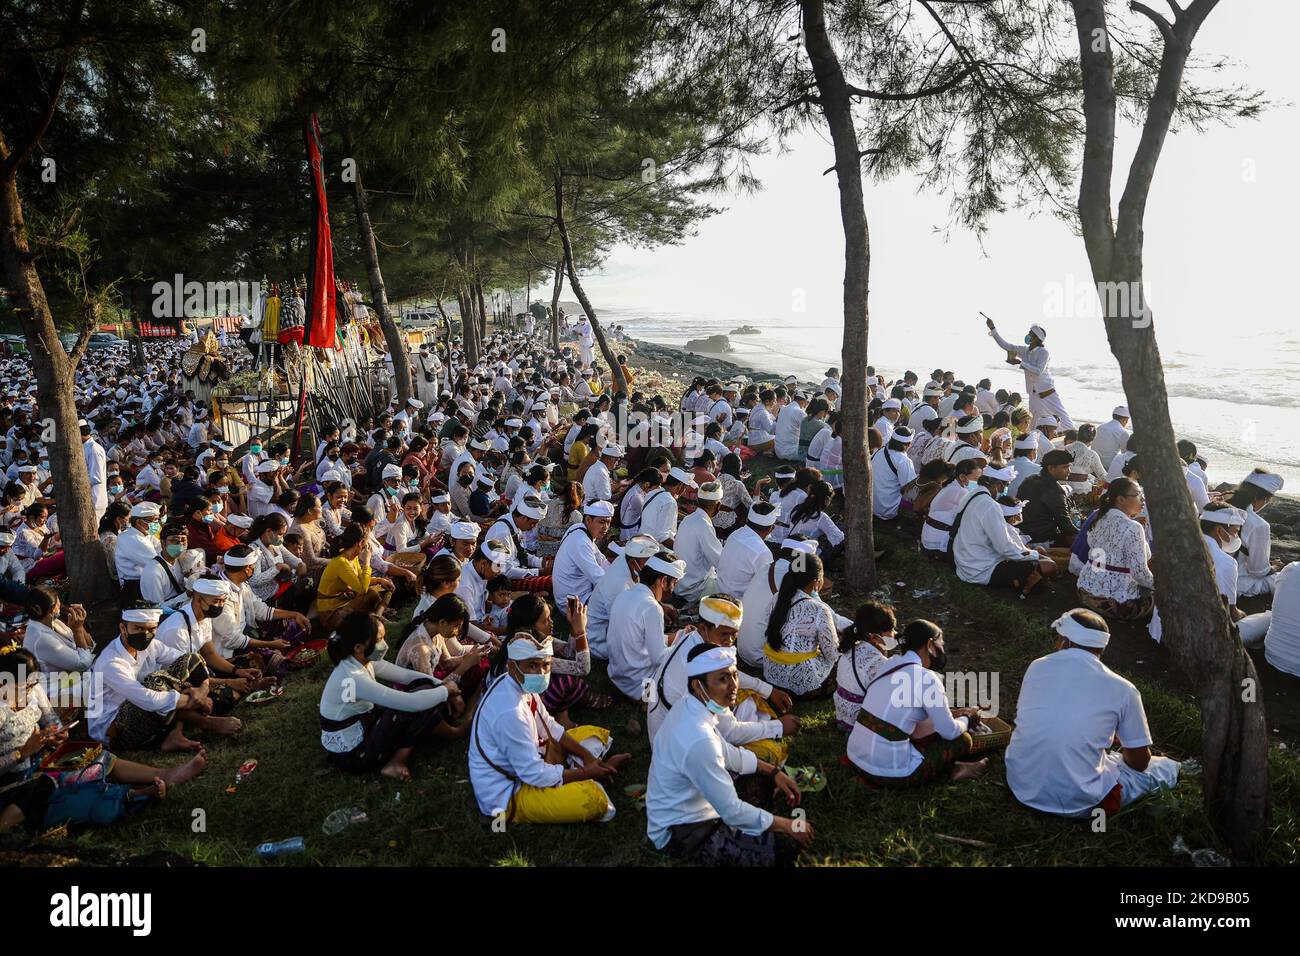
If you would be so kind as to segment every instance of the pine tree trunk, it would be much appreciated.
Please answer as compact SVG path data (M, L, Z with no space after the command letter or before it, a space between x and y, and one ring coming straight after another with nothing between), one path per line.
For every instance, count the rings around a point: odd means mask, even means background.
M563 193L562 180L557 176L555 183L556 217L564 254L564 259L570 284L592 326L596 341L602 355L610 369L614 393L628 393L627 383L621 367L607 344L603 331L596 314L578 278L571 243L563 213Z
M872 480L867 432L867 411L869 403L866 381L868 330L869 237L860 164L860 153L852 112L852 102L840 63L828 36L822 0L801 0L805 41L834 148L845 249L843 312L841 426L844 496L845 570L852 587L870 589L877 583L872 515Z
M359 170L354 173L354 198L357 217L358 232L365 261L371 296L392 362L394 373L395 397L400 406L405 407L407 400L414 396L409 357L400 332L393 319L380 266L376 242L361 176Z
M556 262L553 284L551 313L550 318L550 334L552 349L558 355L560 349L559 310L559 303L562 290L564 275L564 258Z
M78 422L79 416L73 393L76 365L63 348L30 250L15 172L0 182L0 231L6 286L21 321L37 384L37 397L42 415L51 433L47 439L59 530L64 549L71 601L91 606L110 597L114 590L97 532L97 523ZM8 157L8 147L0 138L0 162Z
M478 305L480 321L480 334L481 340L486 340L488 333L487 313L485 299L484 299L481 276L476 274L474 280L473 289Z
M457 290L457 298L462 324L462 338L465 349L467 366L471 369L478 364L480 359L477 334L477 324L472 303L472 298L463 287Z

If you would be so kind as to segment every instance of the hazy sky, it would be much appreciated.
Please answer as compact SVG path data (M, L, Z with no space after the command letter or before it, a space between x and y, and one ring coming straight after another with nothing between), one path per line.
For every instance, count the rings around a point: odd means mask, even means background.
M1295 170L1300 89L1292 40L1300 26L1300 3L1289 0L1223 2L1208 18L1195 47L1201 54L1224 54L1239 63L1230 75L1265 90L1280 105L1261 120L1199 134L1189 129L1167 140L1147 212L1146 277L1163 347L1204 341L1212 331L1278 329L1292 326L1296 311L1288 289L1298 268L1295 226L1300 217L1300 188ZM706 222L681 246L649 250L617 249L601 273L586 280L594 300L609 307L678 311L835 320L840 313L842 246L835 175L820 175L833 161L826 134L820 127L802 134L785 154L768 153L753 162L764 189L755 195L724 198L728 210ZM1049 287L1070 295L1089 276L1082 243L1061 220L1017 210L991 221L983 251L972 235L954 229L947 241L939 232L948 222L948 202L944 196L918 194L914 179L868 186L867 205L871 237L871 311L874 329L893 330L890 340L922 321L940 334L979 326L978 309L993 315L1006 330L1020 332L1031 321L1046 319L1057 357L1101 334L1098 319L1044 316ZM1115 197L1119 195L1135 141L1129 134L1117 150ZM807 313L793 314L792 303L801 290L806 297Z

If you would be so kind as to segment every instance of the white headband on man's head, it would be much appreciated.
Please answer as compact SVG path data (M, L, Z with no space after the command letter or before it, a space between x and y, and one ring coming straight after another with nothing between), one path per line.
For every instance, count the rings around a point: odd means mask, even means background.
M517 661L536 659L551 659L554 655L551 638L547 637L539 644L532 634L525 632L517 632L507 645L507 655L510 660Z
M1066 613L1054 621L1052 627L1055 632L1077 645L1092 648L1102 648L1106 647L1110 638L1109 632L1102 630L1094 630L1074 619L1072 611Z

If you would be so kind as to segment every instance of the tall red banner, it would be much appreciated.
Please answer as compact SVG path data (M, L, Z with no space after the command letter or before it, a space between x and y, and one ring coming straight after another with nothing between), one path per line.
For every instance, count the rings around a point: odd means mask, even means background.
M320 348L333 348L337 347L336 332L336 295L331 233L328 214L319 121L314 113L305 119L305 137L311 182L313 213L311 232L311 253L306 304L306 344Z

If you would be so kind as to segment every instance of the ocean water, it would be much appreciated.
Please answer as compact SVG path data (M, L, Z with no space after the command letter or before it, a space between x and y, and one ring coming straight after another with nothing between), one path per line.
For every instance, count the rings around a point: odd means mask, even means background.
M1277 472L1286 479L1285 493L1300 495L1300 331L1280 317L1276 328L1253 328L1207 341L1203 332L1167 322L1164 330L1156 317L1173 423L1179 437L1192 440L1209 463L1210 482L1237 481L1258 465ZM600 311L603 325L621 324L631 337L681 348L690 339L727 333L734 351L722 357L743 366L820 382L829 366L840 367L841 321L813 315L775 317L750 314L700 314L609 308ZM968 321L873 321L869 350L872 365L889 381L913 369L924 383L934 368L952 369L966 383L989 377L996 388L1024 392L1023 373L1005 364L1004 356L977 317ZM1106 421L1115 405L1124 402L1119 370L1098 324L1060 321L1047 324L1052 373L1065 406L1077 423ZM1002 319L998 329L1008 341L1019 341L1030 323ZM743 323L761 330L759 335L729 335Z

